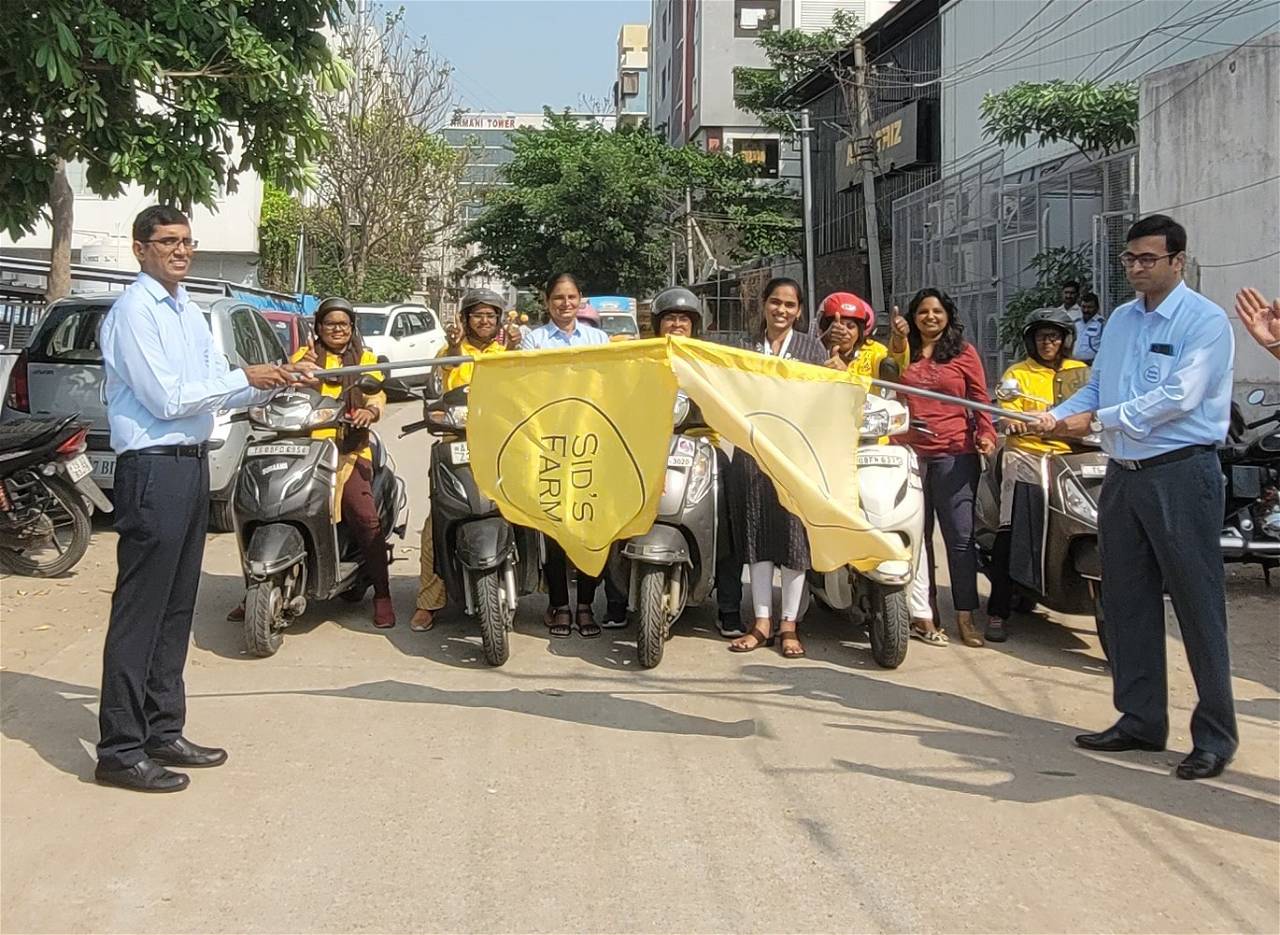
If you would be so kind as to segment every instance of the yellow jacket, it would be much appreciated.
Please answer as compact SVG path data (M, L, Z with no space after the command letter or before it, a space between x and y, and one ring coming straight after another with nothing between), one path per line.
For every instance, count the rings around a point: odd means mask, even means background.
M1012 365L1003 373L1002 382L1012 379L1017 382L1020 392L1047 402L1042 403L1027 399L998 400L999 407L1012 411L1025 412L1043 412L1056 405L1054 383L1058 370L1042 365L1030 357ZM1070 444L1064 441L1044 439L1037 436L1025 435L1008 435L1007 446L1036 454L1061 453L1071 450ZM1086 367L1085 363L1071 359L1062 362L1061 370L1066 371Z
M471 383L474 367L474 363L464 363L453 367L444 367L444 388L446 392ZM492 355L505 352L506 348L500 340L495 339L483 348L477 347L464 338L461 343L459 350L461 355L476 357Z
M881 363L889 354L888 348L880 342L869 338L857 350L853 360L849 362L848 367L849 372L868 378L879 378L880 374L879 368Z
M372 449L367 446L359 451L341 454L339 464L332 511L335 523L341 521L342 490L358 459L372 460ZM318 347L314 349L318 365L326 369L344 366L339 356ZM321 382L318 390L324 397L338 398L344 390L340 385ZM386 394L381 392L366 398L366 404L380 413L384 411L386 404ZM334 427L326 427L313 430L311 434L313 438L337 439L338 429ZM378 363L376 354L367 349L363 352L360 362L362 366ZM292 362L300 361L312 348L302 347L292 355ZM372 376L380 380L384 377L383 372L372 372Z

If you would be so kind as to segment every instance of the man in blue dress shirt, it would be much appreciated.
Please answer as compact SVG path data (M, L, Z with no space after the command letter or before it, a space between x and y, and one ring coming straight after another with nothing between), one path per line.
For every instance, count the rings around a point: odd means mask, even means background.
M166 767L214 767L226 760L226 751L194 745L183 736L186 709L183 675L205 542L209 503L208 444L217 411L259 403L311 368L258 365L232 370L214 345L208 324L183 287L196 245L186 216L172 207L154 206L143 210L133 222L132 249L143 270L108 311L100 330L112 447L118 455L114 489L118 572L105 644L96 780L101 783L147 792L180 791L189 778Z
M1080 747L1105 751L1164 750L1168 728L1163 589L1171 596L1199 699L1190 723L1194 750L1176 768L1179 779L1200 779L1218 775L1237 750L1238 740L1230 678L1223 566L1219 543L1224 507L1224 488L1215 447L1228 433L1235 339L1224 310L1182 283L1186 230L1168 216L1152 215L1131 226L1121 261L1139 298L1117 308L1108 319L1088 385L1025 429L1031 433L1076 436L1099 431L1110 462L1098 504L1103 602L1119 722L1103 732L1077 736Z

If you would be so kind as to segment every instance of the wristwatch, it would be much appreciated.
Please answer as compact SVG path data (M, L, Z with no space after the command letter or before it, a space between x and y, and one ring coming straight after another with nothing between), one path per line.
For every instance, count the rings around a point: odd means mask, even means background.
M1091 419L1089 425L1089 430L1091 434L1100 434L1104 429L1103 425L1095 414Z

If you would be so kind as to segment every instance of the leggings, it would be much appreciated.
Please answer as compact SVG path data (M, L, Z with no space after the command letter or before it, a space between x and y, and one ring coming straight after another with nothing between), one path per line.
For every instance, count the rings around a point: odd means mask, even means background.
M341 494L342 508L342 521L348 528L361 550L366 571L373 586L375 598L389 598L388 551L371 487L373 469L371 461L359 459L344 483Z
M749 577L755 617L759 619L770 619L772 615L772 595L774 564L770 562L756 562L749 565ZM803 596L805 574L803 570L780 566L782 602L782 620L796 622Z
M933 537L935 516L940 527L947 554L953 603L956 612L974 611L979 605L977 589L977 548L974 535L974 509L981 462L976 452L952 456L920 457L925 501L925 523L923 535L928 557L926 565L931 582L936 582ZM936 606L936 586L930 585L931 602Z
M545 537L546 554L544 570L551 608L567 607L569 603L569 592L567 580L567 573L570 566L562 547L549 537ZM596 591L601 579L584 573L580 570L574 569L577 576L577 600L580 605L589 606L593 603Z

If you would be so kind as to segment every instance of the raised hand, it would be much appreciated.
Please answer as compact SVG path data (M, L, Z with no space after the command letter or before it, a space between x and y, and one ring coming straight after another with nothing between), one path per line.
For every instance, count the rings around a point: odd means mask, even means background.
M1256 342L1271 352L1275 357L1280 358L1280 298L1269 304L1258 290L1251 288L1240 289L1236 296L1235 307L1238 316Z

